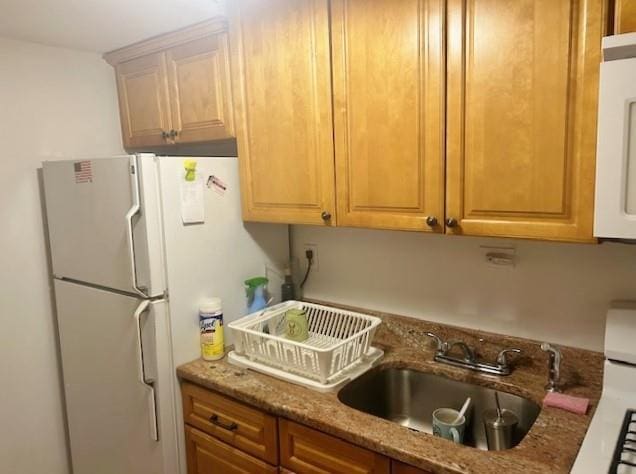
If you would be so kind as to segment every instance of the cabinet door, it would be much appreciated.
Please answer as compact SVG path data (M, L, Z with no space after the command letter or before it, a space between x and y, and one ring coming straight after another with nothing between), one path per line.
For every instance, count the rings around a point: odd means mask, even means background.
M592 241L597 101L601 38L604 32L604 0L448 0L447 217L457 219L457 225L447 230L451 233L517 237L574 241Z
M192 427L186 426L186 447L188 474L216 474L220 473L227 474L278 474L278 469L222 442Z
M390 474L390 463L389 459L379 454L372 452L323 433L283 419L279 419L280 451L281 465L297 474Z
M183 143L200 142L233 137L234 131L229 72L229 57L227 33L222 32L170 48L166 52L173 129L178 133L176 141Z
M615 9L614 34L619 34L632 32L636 32L636 0L616 0Z
M116 69L122 131L124 146L133 148L147 146L166 145L163 133L171 129L170 115L166 77L165 57L163 53L156 53L127 61L117 65Z
M406 0L398 2L391 0L333 0L332 5L332 37L334 106L338 224L350 226L443 232L443 225L426 225L427 215L443 223L444 201L443 136L444 106L444 38L443 19L444 0Z
M243 215L244 220L334 225L335 219L332 107L329 40L329 0L236 0L230 3L232 65L238 149L241 172Z

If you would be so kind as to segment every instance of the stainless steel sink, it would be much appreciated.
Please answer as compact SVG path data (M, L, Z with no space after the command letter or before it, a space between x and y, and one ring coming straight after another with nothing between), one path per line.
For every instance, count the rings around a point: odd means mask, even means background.
M431 420L433 411L438 408L453 408L459 410L467 397L471 397L473 403L468 415L464 444L484 450L488 449L484 430L482 414L484 410L495 407L494 390L479 386L453 380L440 376L407 369L388 368L372 370L345 386L338 394L339 400L346 405L358 410L392 421L415 431L432 433ZM512 445L517 445L529 431L540 411L540 407L533 402L518 396L498 391L502 407L512 411L519 417L519 422Z

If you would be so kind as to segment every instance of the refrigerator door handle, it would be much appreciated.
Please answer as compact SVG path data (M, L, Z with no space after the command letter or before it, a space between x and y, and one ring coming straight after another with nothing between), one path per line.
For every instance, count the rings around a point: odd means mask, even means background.
M149 297L138 285L135 253L134 244L133 217L139 213L141 209L140 200L139 169L137 165L137 155L130 156L130 167L132 191L132 197L133 203L131 208L126 214L128 246L129 246L130 260L133 290L139 295L145 298Z
M150 300L143 300L134 312L134 317L136 325L137 345L138 367L138 374L139 382L147 389L147 393L150 416L150 432L151 438L155 441L159 441L156 404L154 384L148 382L145 375L143 349L142 342L141 321L140 321L142 314L148 312L150 304Z

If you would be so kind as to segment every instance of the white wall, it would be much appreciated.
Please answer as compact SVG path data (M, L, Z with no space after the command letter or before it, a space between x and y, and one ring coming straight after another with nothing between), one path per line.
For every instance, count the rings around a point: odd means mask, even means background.
M0 472L19 474L60 474L69 472L66 444L54 318L52 311L37 169L42 161L81 156L122 153L113 70L95 54L77 52L0 38L0 201Z
M511 335L537 339L597 350L603 350L605 310L612 299L636 299L636 247L622 244L586 245L430 235L402 232L355 229L334 229L304 226L292 226L292 243L294 254L304 266L304 243L318 244L318 272L311 274L305 288L305 297L332 301L430 320ZM481 245L514 246L518 263L515 268L494 268L487 265Z

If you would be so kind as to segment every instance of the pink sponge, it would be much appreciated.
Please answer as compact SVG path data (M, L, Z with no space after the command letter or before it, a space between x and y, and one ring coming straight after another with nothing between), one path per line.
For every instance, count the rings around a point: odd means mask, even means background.
M543 407L556 407L573 413L585 415L589 405L589 399L567 395L555 392L550 392L545 397L543 401Z

